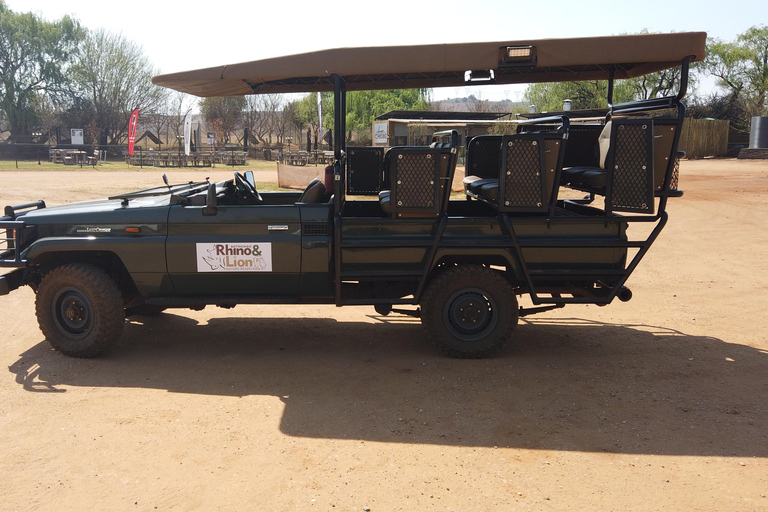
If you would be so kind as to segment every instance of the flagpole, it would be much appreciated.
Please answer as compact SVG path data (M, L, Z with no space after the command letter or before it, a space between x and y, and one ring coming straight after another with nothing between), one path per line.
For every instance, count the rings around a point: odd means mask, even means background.
M319 119L319 131L318 136L320 140L320 144L322 148L323 129L322 106L322 102L321 93L317 92L318 113ZM317 155L316 155L315 161L317 161Z

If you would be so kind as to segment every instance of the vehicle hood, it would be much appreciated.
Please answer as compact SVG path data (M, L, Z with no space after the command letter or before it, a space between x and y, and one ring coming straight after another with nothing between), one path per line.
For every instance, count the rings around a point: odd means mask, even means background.
M167 223L168 213L170 206L169 196L161 196L136 199L129 201L103 199L43 208L20 213L17 219L23 221L30 226L34 225L38 231L38 237L45 236L96 234L113 234L124 231L125 227L133 226L151 228L149 231L162 231L161 227Z

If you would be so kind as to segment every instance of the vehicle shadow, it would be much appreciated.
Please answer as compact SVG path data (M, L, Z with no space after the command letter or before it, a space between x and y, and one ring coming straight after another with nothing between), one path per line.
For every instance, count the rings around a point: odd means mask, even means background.
M761 350L712 338L692 336L669 329L642 325L616 325L566 318L523 321L516 331L513 343L492 360L459 360L442 357L426 343L418 320L405 317L374 317L390 325L340 321L324 318L214 318L205 326L183 316L168 314L127 324L120 345L107 356L91 360L69 359L51 350L45 341L30 348L9 368L20 385L32 392L63 392L75 387L128 387L162 389L170 392L228 396L269 395L279 397L285 404L279 429L290 436L467 446L508 446L534 449L656 454L768 457L768 412L764 401L768 387L768 354Z

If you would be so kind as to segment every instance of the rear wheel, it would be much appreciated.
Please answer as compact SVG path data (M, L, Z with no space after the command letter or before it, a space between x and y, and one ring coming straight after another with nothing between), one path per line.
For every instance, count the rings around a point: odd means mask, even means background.
M499 272L480 265L462 265L445 271L433 279L427 288L421 300L422 322L433 342L445 353L453 357L470 358L488 357L501 349L508 340L518 320L518 306L514 290Z
M113 279L101 268L88 264L68 264L54 269L45 276L39 287L36 299L36 313L40 329L53 347L66 355L76 357L92 357L100 354L116 343L121 333L125 318L121 293Z

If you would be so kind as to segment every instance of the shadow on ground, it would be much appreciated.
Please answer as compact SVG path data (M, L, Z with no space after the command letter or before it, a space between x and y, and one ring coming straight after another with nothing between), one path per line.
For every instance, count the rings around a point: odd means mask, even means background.
M425 341L419 321L402 316L375 317L381 325L316 318L213 318L205 326L183 316L166 314L127 325L119 346L108 355L94 360L70 359L52 351L44 341L30 348L9 368L20 385L30 392L76 392L76 387L128 387L162 389L170 392L230 396L269 395L280 397L285 405L280 430L290 436L469 446L506 446L536 449L655 454L768 457L768 418L765 399L768 388L768 354L750 347L655 327L601 324L575 319L536 320L520 324L512 344L493 360L455 360L439 356Z

